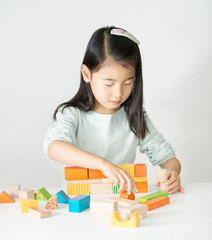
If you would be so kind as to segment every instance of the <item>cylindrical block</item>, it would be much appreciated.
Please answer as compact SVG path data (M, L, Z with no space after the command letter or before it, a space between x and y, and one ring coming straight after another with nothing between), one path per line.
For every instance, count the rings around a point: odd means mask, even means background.
M156 174L156 178L157 182L161 182L159 183L167 181L168 177L168 173L167 169L161 169L157 170Z
M167 191L167 184L163 182L161 182L160 185L160 191Z

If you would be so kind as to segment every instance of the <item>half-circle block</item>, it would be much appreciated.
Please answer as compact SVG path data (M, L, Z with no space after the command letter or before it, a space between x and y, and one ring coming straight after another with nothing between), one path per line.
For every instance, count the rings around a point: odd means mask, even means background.
M112 226L121 227L135 227L139 226L140 222L139 212L138 214L138 212L134 212L131 216L129 220L124 220L126 219L121 218L118 211L114 211L111 215L111 224Z

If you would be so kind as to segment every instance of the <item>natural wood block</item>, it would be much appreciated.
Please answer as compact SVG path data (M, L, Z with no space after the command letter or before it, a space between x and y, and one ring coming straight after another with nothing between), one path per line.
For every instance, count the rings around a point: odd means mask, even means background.
M106 200L111 201L117 201L118 203L118 207L127 207L134 204L138 204L138 201L134 200L125 199L116 197L112 197Z
M147 216L147 206L145 204L141 204L137 203L138 204L133 204L127 207L126 206L124 207L119 207L119 210L120 216L127 220L129 219L132 214L132 213L137 212L139 212L142 217L142 218L146 218Z
M26 199L34 199L34 190L32 189L22 189L24 190L20 190L19 193L19 198Z
M88 179L88 170L87 168L73 167L65 167L65 180L77 180Z
M111 179L107 178L102 178L100 179L101 183L113 183L115 182Z
M90 169L88 170L89 174L89 179L94 179L107 178L100 170L92 169Z
M135 177L146 177L147 175L147 173L146 164L135 164Z
M167 191L167 184L164 182L160 182L160 191Z
M123 169L128 172L131 177L134 177L135 175L135 171L134 164L132 163L128 163L126 164L117 164L117 166Z
M112 194L113 192L113 184L111 183L102 183L100 184L90 184L90 194Z
M168 173L167 169L158 169L156 172L156 181L161 183L162 182L166 182L168 179Z
M91 201L90 204L90 213L93 214L104 214L109 215L113 212L117 210L118 210L118 205L117 201L112 202L111 200L111 202L107 201L101 201L103 202L97 201Z
M46 218L51 216L51 211L47 209L38 207L32 207L28 209L28 213L39 218Z
M20 184L12 184L14 185L9 185L7 191L8 189L8 193L11 197L15 198L18 198L19 196Z

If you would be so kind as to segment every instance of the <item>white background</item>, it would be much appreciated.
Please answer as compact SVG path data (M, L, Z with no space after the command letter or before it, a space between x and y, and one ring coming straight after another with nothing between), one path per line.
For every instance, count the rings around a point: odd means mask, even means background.
M78 89L80 76L80 67L88 41L94 31L101 27L112 25L124 28L141 41L140 47L143 63L144 93L145 107L151 119L156 127L173 146L182 165L182 182L212 182L211 148L212 138L212 99L211 95L212 85L212 1L200 0L192 0L188 1L180 0L173 1L167 0L136 0L132 1L124 0L117 1L111 0L104 1L92 0L87 1L79 0L20 1L0 0L0 187L5 188L10 184L19 183L24 187L41 187L60 186L63 178L64 165L50 160L44 154L42 145L47 130L52 121L52 116L55 109L59 104L72 98ZM136 162L147 162L149 183L155 183L155 168L150 165L146 156L138 152Z

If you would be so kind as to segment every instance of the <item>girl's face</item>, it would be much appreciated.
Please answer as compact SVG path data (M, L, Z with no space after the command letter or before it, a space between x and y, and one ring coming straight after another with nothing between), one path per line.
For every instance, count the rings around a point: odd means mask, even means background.
M109 61L111 62L105 64L96 72L91 73L88 69L89 73L86 77L83 73L83 65L82 68L82 73L85 81L90 83L91 88L95 99L94 111L104 114L112 114L116 112L120 109L120 105L127 100L131 93L133 86L135 75L135 68L129 65L126 68L117 62L113 61ZM84 69L87 67L84 65Z

